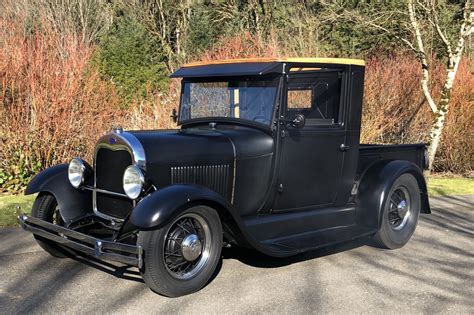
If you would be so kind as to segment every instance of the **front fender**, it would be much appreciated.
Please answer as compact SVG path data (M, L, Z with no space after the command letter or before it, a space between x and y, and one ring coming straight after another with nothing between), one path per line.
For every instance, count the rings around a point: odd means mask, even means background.
M147 196L140 201L131 213L130 220L132 224L140 229L149 229L156 228L168 223L176 215L185 210L187 204L194 204L198 202L217 204L230 211L231 206L225 198L213 191L199 185L187 184L176 184L156 191Z
M358 224L371 226L379 228L381 223L382 213L388 198L388 194L393 184L397 178L403 174L408 173L414 176L418 183L420 189L421 209L421 213L431 213L429 203L426 183L421 169L411 162L404 160L391 160L389 161L379 161L369 167L362 176L359 183L357 199L357 218Z
M91 191L85 190L79 190L72 187L68 179L68 164L60 164L44 170L35 176L28 185L25 192L26 195L44 192L51 194L55 197L58 203L60 215L66 224L68 224L76 218L83 216L92 210L92 195Z

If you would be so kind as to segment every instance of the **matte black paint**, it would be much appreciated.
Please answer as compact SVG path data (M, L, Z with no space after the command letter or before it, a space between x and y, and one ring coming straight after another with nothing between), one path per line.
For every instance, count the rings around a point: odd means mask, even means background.
M216 124L215 129L210 129L207 123L179 130L159 131L135 131L131 132L142 144L146 152L147 164L147 176L154 185L159 189L166 187L171 184L171 167L229 165L230 174L229 175L228 192L224 195L229 203L233 203L243 215L255 213L262 203L271 175L271 165L274 152L274 140L267 132L247 126L227 124ZM234 179L234 169L239 171L235 173L235 183Z
M267 255L286 256L337 242L375 233L380 226L380 214L386 201L387 192L397 177L405 173L413 174L419 183L423 213L430 213L425 180L421 171L425 167L423 157L425 144L393 146L359 145L364 71L364 67L344 65L267 63L261 64L250 63L235 65L211 65L179 69L174 77L202 77L280 74L281 82L274 123L268 127L232 119L202 119L183 124L180 130L129 131L143 146L146 156L147 195L137 203L125 222L126 230L159 228L189 206L202 203L215 207L239 239ZM290 127L285 116L287 71L291 67L313 67L325 67L340 74L341 91L338 124L322 126L310 122L301 128ZM72 189L67 178L67 165L63 164L49 169L37 175L27 188L27 194L42 191L50 192L57 197L62 215L68 222L91 212L91 195L89 191ZM225 165L226 179L218 178L223 174L201 172L196 170L208 170L218 165ZM173 173L173 169L185 167L184 173ZM176 178L189 183L172 184ZM210 189L212 185L219 187L219 193ZM203 177L218 176L211 180ZM358 188L354 195L354 184Z
M90 191L80 190L74 189L71 185L68 178L68 164L60 164L49 168L41 172L34 177L28 185L25 192L26 195L42 192L50 193L56 198L61 216L67 225L77 218L92 213L92 195Z
M431 213L428 200L427 186L421 169L413 163L405 160L382 160L374 163L365 171L360 180L357 197L357 224L362 225L379 228L381 223L381 214L385 206L390 188L397 178L403 174L408 173L413 175L416 179L420 188L421 204L421 213Z
M132 212L130 218L130 223L143 229L149 229L159 227L166 223L174 217L180 214L180 211L186 210L185 205L192 203L200 203L207 202L216 203L227 209L231 209L231 206L225 198L213 191L201 186L184 184L178 184L169 186L154 192L144 198L140 201Z
M210 77L235 76L243 76L264 75L273 73L277 74L282 72L283 64L277 62L273 63L263 62L250 62L248 63L241 63L237 65L233 64L211 64L198 67L184 67L179 69L170 76L172 78L176 78L180 77L187 78L193 78L197 77L202 78Z

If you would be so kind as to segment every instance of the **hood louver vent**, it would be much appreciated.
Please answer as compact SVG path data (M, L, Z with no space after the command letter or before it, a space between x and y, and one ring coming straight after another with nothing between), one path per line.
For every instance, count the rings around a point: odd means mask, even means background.
M203 166L189 166L171 167L171 180L172 184L195 184L204 186L222 195L227 199L229 199L231 186L229 173L230 165L205 165Z

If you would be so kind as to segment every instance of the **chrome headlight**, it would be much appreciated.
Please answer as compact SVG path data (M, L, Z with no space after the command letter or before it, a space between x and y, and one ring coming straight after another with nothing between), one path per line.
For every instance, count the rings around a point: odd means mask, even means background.
M75 158L70 161L68 169L68 178L70 182L73 187L78 188L84 183L86 176L89 170L89 167L86 162L79 158Z
M143 186L145 181L144 176L142 172L137 165L130 165L125 171L123 177L123 188L127 196L131 199L135 199L139 196L142 191Z

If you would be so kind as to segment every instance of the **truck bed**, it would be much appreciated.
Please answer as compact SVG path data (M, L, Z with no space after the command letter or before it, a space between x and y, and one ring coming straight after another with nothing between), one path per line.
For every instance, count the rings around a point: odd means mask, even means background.
M425 153L427 146L423 142L418 144L409 144L389 145L367 144L360 144L359 149L359 161L357 171L358 176L370 165L379 160L407 160L417 165L422 170L426 169L428 165L425 159Z

